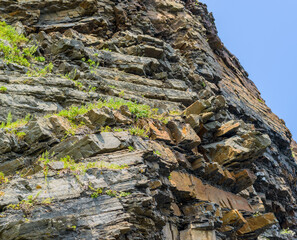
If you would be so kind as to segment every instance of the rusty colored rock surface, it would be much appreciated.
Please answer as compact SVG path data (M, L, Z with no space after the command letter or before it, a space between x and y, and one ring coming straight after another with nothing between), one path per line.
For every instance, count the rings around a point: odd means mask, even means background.
M249 211L253 211L252 207L249 204L247 200L234 194L227 192L206 184L203 184L201 180L191 175L174 171L175 172L171 172L171 176L170 181L173 186L180 192L186 192L191 198L195 198L202 201L209 201L218 204L222 207L226 207L230 209L235 209Z
M266 214L246 219L247 223L241 228L237 232L241 235L252 233L257 231L259 230L261 231L266 229L264 228L268 228L272 225L278 222L277 221L277 220L273 213L268 213Z

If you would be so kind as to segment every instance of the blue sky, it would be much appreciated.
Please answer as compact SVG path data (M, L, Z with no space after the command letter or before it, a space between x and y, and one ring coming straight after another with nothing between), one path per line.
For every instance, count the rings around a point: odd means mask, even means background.
M287 126L292 133L295 140L297 139L297 56L297 0L286 0L282 1L270 0L200 0L208 5L208 10L213 13L216 20L216 25L221 39L225 46L238 58L245 69L249 74L249 78L255 83L260 91L263 98L272 111L285 121Z

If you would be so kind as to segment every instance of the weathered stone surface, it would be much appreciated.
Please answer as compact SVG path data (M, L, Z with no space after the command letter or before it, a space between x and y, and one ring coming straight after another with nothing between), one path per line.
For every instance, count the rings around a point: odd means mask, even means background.
M181 192L186 192L188 196L194 198L204 201L208 201L213 202L218 204L222 207L226 207L230 209L235 209L249 211L253 211L247 200L234 194L219 189L212 186L203 184L201 180L193 176L183 173L175 171L171 173L171 179L170 181L177 190Z
M223 215L222 222L223 220L223 225L227 225L242 226L242 225L247 223L247 222L239 211L234 209L230 211Z
M240 126L240 122L237 122L233 120L230 121L221 126L218 130L216 134L217 137L219 137L229 134L227 135L234 133Z
M207 109L207 105L203 102L199 100L197 100L197 101L187 108L184 112L185 115L187 116L191 114L195 114L199 115L206 107Z
M24 131L26 133L25 138L24 140L30 144L32 144L38 141L44 141L49 139L53 136L51 130L52 132L52 127L53 127L48 119L44 118L39 118L38 120L30 122L28 126Z
M168 124L168 128L170 129L172 136L176 142L178 144L187 149L192 149L198 146L201 142L201 141L199 137L192 128L189 124L182 124L178 122L170 121Z
M266 213L268 214L261 215L259 216L246 219L247 221L247 222L243 227L238 230L238 233L241 235L247 235L247 237L248 237L252 236L253 232L255 235L257 231L262 232L267 228L268 228L272 225L277 223L278 222L273 213Z
M295 231L297 223L296 210L296 160L292 154L297 154L292 137L282 120L275 116L267 106L236 57L227 50L217 35L214 19L204 4L196 1L162 0L146 1L66 0L22 1L5 0L0 2L0 19L16 26L17 32L25 34L30 40L25 47L38 46L34 57L45 57L45 62L28 61L41 68L53 62L53 72L30 77L26 73L29 68L0 58L0 85L8 89L0 92L0 120L4 129L0 131L0 170L7 178L1 175L0 194L0 239L168 239L172 240L193 239L255 239L274 220L266 215L250 219L246 217L274 211L279 223L267 230L269 238L281 238L280 228L290 228ZM116 101L120 99L145 104L157 109L164 122L154 119L138 119L134 114L143 108L130 110L127 106L89 110L87 114L75 116L82 105L95 104L99 99ZM5 208L10 204L17 204L23 199L39 194L38 201L31 210ZM29 114L34 117L23 127L5 128L9 111L15 121ZM56 115L43 119L46 114L56 113L73 105L79 108L72 108L69 120ZM151 139L129 135L130 128L144 127ZM97 188L109 193L91 197ZM51 204L42 204L45 197L54 197ZM59 161L61 157L72 158L71 164ZM100 133L101 126L109 126L108 133ZM126 196L113 198L113 191ZM38 161L42 155L47 157L42 162ZM144 115L153 113L145 110ZM239 230L245 221L249 222ZM102 167L95 166L101 162Z
M0 152L1 154L11 151L12 147L12 144L10 139L8 135L2 130L0 130Z
M111 125L115 123L115 120L112 111L108 108L104 107L99 110L95 109L93 109L89 111L85 114L85 117L87 117L91 124L90 126L97 127L99 127L107 125Z
M64 148L62 152L58 153L57 158L60 158L68 155L74 158L74 159L78 159L90 157L95 155L99 153L110 152L123 148L123 146L120 140L113 135L113 133L107 132L103 132L99 134L92 134L88 135L81 139L77 141L72 145L68 148ZM63 142L62 143L64 146Z
M205 151L208 158L223 165L231 165L234 163L246 160L250 161L254 158L259 156L271 143L271 141L268 135L264 135L257 132L250 132L240 136L235 136L219 142L201 146Z

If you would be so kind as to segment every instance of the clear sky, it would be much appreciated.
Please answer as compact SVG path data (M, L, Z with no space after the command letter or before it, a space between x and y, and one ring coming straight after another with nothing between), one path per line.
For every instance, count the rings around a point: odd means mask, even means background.
M285 121L287 126L292 133L295 140L297 139L297 63L297 0L282 0L284 1L271 0L200 0L208 5L208 10L213 13L216 20L216 25L221 39L225 46L238 58L245 69L249 74L249 78L254 82L260 91L263 98L272 111Z

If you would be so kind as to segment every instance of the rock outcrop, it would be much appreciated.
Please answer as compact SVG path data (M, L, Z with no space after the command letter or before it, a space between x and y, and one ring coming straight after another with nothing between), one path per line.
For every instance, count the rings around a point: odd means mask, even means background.
M137 0L133 1L97 0L0 0L0 19L15 28L2 35L0 26L0 142L0 239L164 239L168 240L283 239L294 239L294 231L297 232L297 146L284 122L271 112L238 60L225 47L217 35L214 19L205 4L192 0ZM29 40L10 38L13 34L24 34Z

